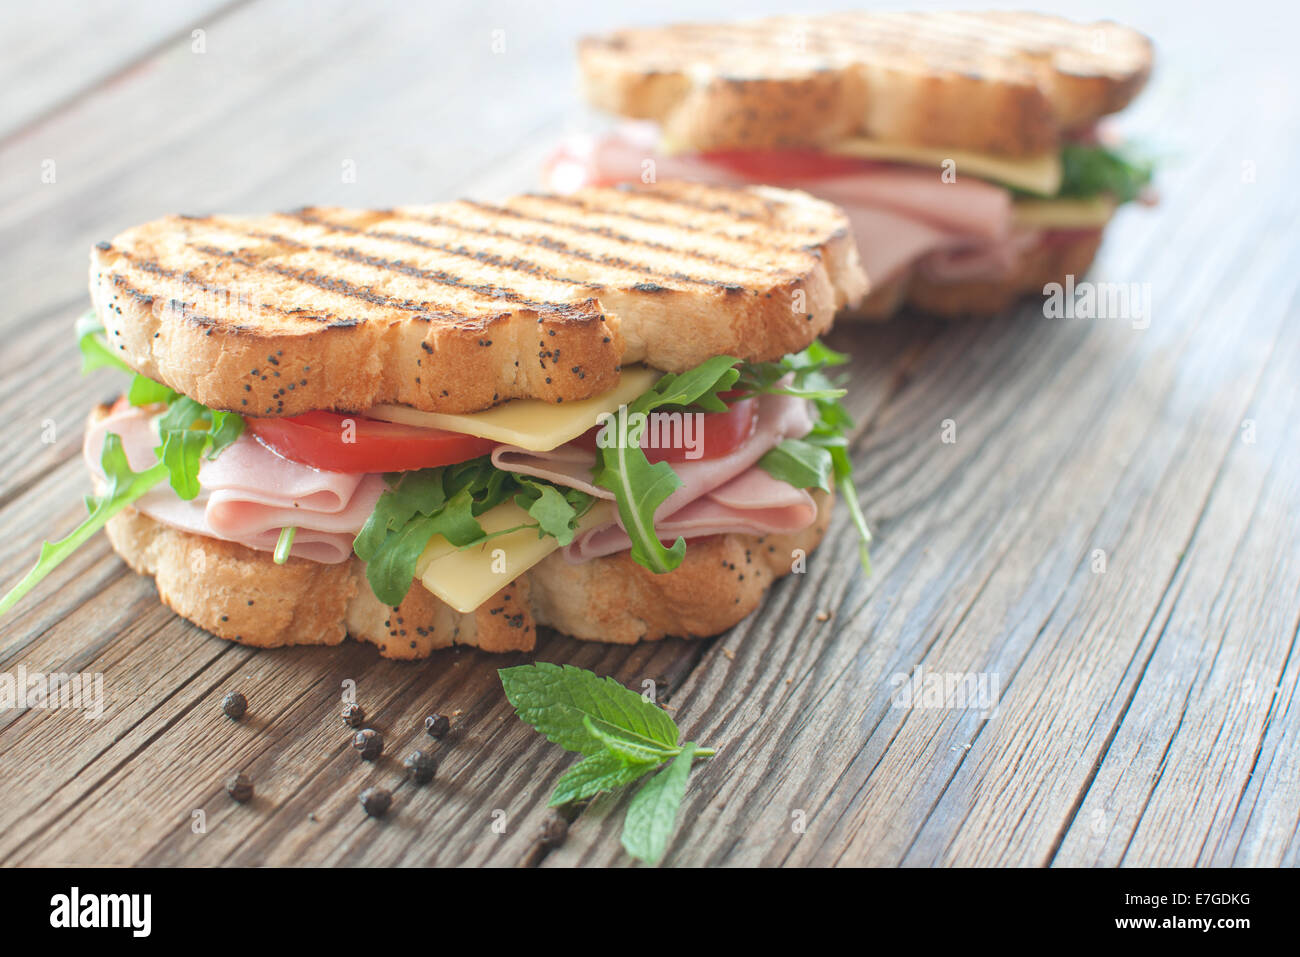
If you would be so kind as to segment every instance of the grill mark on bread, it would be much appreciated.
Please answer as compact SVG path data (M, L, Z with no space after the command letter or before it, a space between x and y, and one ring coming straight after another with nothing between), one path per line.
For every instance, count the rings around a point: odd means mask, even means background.
M713 231L699 225L627 210L590 205L578 197L557 195L548 198L556 203L594 212L598 212L604 215L694 232L708 234ZM756 247L789 252L794 247L790 245L756 239L746 236L738 236L722 232L723 237L731 241L745 243ZM791 235L809 237L822 235L811 229L787 229L786 232ZM638 195L643 198L654 199L656 194L650 192Z
M594 236L624 245L648 249L706 262L711 265L761 274L780 275L785 273L769 269L759 269L749 265L735 262L697 250L675 248L667 244L619 233L608 227L595 227L562 221L507 208L465 199L465 204L488 213ZM681 273L665 273L645 263L631 263L618 257L607 257L602 254L592 254L598 256L598 261L608 264L619 264L638 272L704 284L730 291L743 289L743 285L712 280ZM560 250L575 256L579 252L560 240L552 240Z
M296 319L309 319L325 323L339 318L328 312L323 315L301 307L287 308L239 295L227 287L195 277L190 270L183 271L165 268L158 261L117 249L117 254L139 270L180 284L183 293L190 287L196 287L205 294L222 297L245 306L254 307L264 311ZM114 274L115 283L121 279L120 274Z
M253 238L295 245L301 251L318 252L384 272L392 272L433 282L439 285L462 289L493 300L504 300L539 313L564 317L580 314L585 318L590 315L590 307L580 303L533 299L512 288L472 282L441 270L431 270L407 263L365 253L353 247L337 247L320 244L309 244L277 234L247 229L243 233ZM414 300L399 300L394 297L383 297L393 303L412 302ZM376 234L365 231L358 231L361 236L372 236ZM471 318L470 314L457 312L458 317ZM384 295L372 292L366 287L362 291L372 295ZM420 310L423 315L430 310Z
M729 291L743 289L743 286L695 277L680 273L667 273L646 265L617 257L570 247L567 243L547 236L516 234L448 219L435 215L410 216L416 221L460 230L486 236L511 240L526 245L544 249L562 256L613 267L649 277L723 289ZM639 283L627 288L638 289L643 285ZM467 201L461 201L473 206L480 205Z
M857 301L866 287L852 242L834 239L846 219L836 207L796 192L664 183L661 188L730 207L733 215L694 219L686 206L662 207L609 189L593 191L595 204L629 205L633 211L740 235L756 229L768 241L787 243L787 256L761 251L761 261L789 270L779 278L750 269L714 267L675 253L637 253L573 230L520 223L522 217L490 216L458 202L382 210L319 209L293 215L168 217L125 231L92 251L92 297L128 365L202 403L247 414L294 415L315 409L353 411L386 401L434 412L471 413L519 397L564 404L598 395L615 385L626 361L680 372L724 351L760 363L803 348L827 327L836 308ZM586 217L588 222L668 244L683 243L737 259L760 247L710 238L706 231L632 225L636 221ZM826 245L806 253L791 229L820 225ZM524 201L546 216L584 221L584 213ZM790 315L794 288L808 290L807 315ZM523 307L559 303L549 314ZM744 294L722 296L719 287Z
M496 268L519 272L550 282L571 285L594 291L606 289L606 285L587 280L568 277L553 276L537 263L519 258L507 259L488 250L439 243L416 236L386 231L366 230L303 213L292 213L293 217L310 224L318 225L333 231L364 236L387 241L407 244L473 260Z
M682 222L662 216L651 216L647 213L635 213L626 209L611 208L588 204L570 196L546 196L552 203L616 218L638 222L648 222L652 225L684 230L690 233L713 233L707 226L699 226L691 222ZM794 247L787 243L766 242L743 235L734 235L730 233L719 233L730 242L743 243L766 250L776 250L788 252ZM815 230L807 229L793 229L787 231L791 235L800 235L805 238L815 234ZM654 194L645 194L647 199Z
M310 248L352 262L387 271L391 271L443 285L466 290L495 299L500 299L540 313L553 313L568 315L577 312L588 313L573 303L532 299L513 289L481 283L474 283L440 270L433 270L364 253L352 247L341 248L319 245Z
M209 245L187 243L191 248L208 255L222 257L250 269L268 272L339 295L358 300L374 306L382 306L412 313L425 321L434 319L460 321L469 320L492 320L501 318L508 314L485 315L473 315L452 309L427 309L427 301L405 300L379 293L367 288L358 286L344 279L321 274L313 270L299 270L269 261L258 261L242 255L237 251ZM279 237L305 251L311 248L299 242ZM249 230L245 233L251 238L261 238L253 231ZM274 240L277 234L266 234ZM344 320L356 323L356 319Z

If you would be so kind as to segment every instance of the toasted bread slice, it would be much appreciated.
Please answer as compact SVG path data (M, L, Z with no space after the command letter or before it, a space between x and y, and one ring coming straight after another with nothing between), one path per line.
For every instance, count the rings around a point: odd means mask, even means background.
M1108 21L1085 24L1051 16L1019 12L905 12L788 16L728 24L692 24L625 30L581 40L579 54L586 92L593 104L622 116L659 121L669 147L681 150L751 149L825 145L852 135L915 145L959 148L1008 156L1031 156L1057 147L1063 131L1086 126L1128 104L1147 81L1153 57L1149 39L1134 30Z
M663 371L682 371L721 353L764 362L801 349L829 327L836 310L861 298L867 286L846 218L837 207L798 192L761 187L729 188L662 182L635 188L592 188L570 196L525 195L494 204L465 201L381 211L322 208L262 216L167 217L129 230L92 250L91 293L110 343L133 368L209 406L256 416L293 415L314 410L360 411L385 401L437 412L473 412L516 397L558 402L595 396L616 386L623 363L644 362Z
M720 535L692 542L680 567L670 573L654 575L623 553L572 566L557 553L546 558L470 614L458 613L415 582L400 607L386 606L372 594L359 558L331 566L293 557L277 566L268 553L170 528L128 507L108 522L107 533L113 547L136 572L154 576L161 600L182 616L218 636L254 647L339 644L347 635L373 643L384 657L414 660L451 645L469 645L496 652L533 650L539 624L585 640L626 643L672 636L702 637L724 632L755 609L774 580L790 572L796 554L812 552L823 536L830 517L831 497L818 491L819 513L814 525L798 533L766 536Z

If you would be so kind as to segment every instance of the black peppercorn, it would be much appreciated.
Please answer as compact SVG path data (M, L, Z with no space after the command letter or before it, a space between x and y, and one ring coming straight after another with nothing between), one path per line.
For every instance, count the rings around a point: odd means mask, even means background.
M367 815L374 817L384 817L391 807L392 797L391 792L385 789L377 787L370 787L362 791L359 796L359 800Z
M341 716L344 723L354 728L358 728L364 723L366 715L364 709L359 705L354 702L345 706L342 712Z
M562 844L567 834L568 826L567 820L556 812L552 811L547 816L540 829L539 838L543 846L552 849Z
M404 759L404 766L416 785L424 784L432 780L436 773L438 765L437 759L431 753L419 750L415 750Z
M221 707L224 713L231 718L236 720L242 718L247 710L247 700L243 694L237 691L233 691L226 694L223 698Z
M427 733L432 736L439 739L446 735L450 728L450 720L446 715L438 714L432 714L425 718L425 728Z
M250 800L254 793L254 786L249 776L241 772L231 773L224 784L229 795L237 802L244 803Z
M359 731L354 735L352 745L364 760L372 761L378 758L383 751L384 743L382 735L373 729L366 728Z

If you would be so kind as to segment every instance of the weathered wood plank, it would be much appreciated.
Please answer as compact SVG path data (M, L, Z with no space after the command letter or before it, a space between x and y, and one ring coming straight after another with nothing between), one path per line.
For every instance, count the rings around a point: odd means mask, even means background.
M1157 212L1127 212L1115 223L1093 278L1151 282L1158 314L1145 332L1114 322L1046 322L1029 311L985 324L902 323L837 333L833 343L855 354L856 479L877 532L875 577L859 578L854 540L841 523L811 562L810 575L782 581L759 613L717 641L608 648L545 635L536 655L613 674L630 686L661 679L684 733L721 751L694 774L670 864L982 863L1300 863L1296 782L1297 454L1286 427L1297 413L1296 202L1265 167L1300 143L1294 106L1278 99L1266 125L1240 107L1291 73L1262 53L1243 69L1226 33L1212 62L1174 5L1150 12L1172 79L1158 81L1125 125L1171 132L1182 155L1163 177L1167 200ZM622 801L605 799L579 815L563 848L546 855L536 842L551 788L572 760L512 718L494 670L529 658L454 651L414 665L383 661L367 646L254 652L216 640L173 616L97 539L0 625L0 670L101 671L110 702L101 722L58 710L0 711L0 771L9 785L0 814L0 863L618 865ZM310 202L376 204L525 188L572 103L570 41L576 30L708 12L676 1L639 12L540 10L515 2L480 10L256 2L220 17L200 58L179 33L121 81L67 101L0 149L0 292L8 307L0 318L0 579L15 580L34 556L36 542L72 527L87 484L77 457L81 418L115 381L108 372L79 380L68 325L82 299L86 246L133 222L172 210L280 208ZM998 675L1001 708L987 719L977 711L893 707L891 679L917 668ZM460 713L436 782L422 790L400 782L404 753L428 742L419 722L433 708ZM341 683L348 678L389 745L375 766L357 760L338 717ZM371 782L397 789L390 821L365 820L355 795ZM220 789L234 767L253 774L259 798L238 807ZM248 693L253 709L240 724L221 716L218 701L232 687ZM1243 158L1262 166L1256 193L1239 183ZM37 185L41 158L58 158L59 182ZM1240 420L1257 420L1257 444L1240 443ZM491 53L491 30L505 29L506 55ZM1107 550L1107 572L1092 573L1092 549ZM940 442L941 422L956 420L957 443ZM340 166L355 160L357 182L342 182Z
M159 0L111 5L89 4L68 0L48 0L37 5L6 4L0 16L0 81L7 95L0 102L0 138L17 135L81 95L118 77L163 44L174 41L192 42L192 30L210 26L230 4L230 0Z

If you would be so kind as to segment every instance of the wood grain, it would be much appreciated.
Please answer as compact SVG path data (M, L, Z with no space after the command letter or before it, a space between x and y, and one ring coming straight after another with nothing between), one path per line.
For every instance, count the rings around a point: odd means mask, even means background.
M720 639L616 648L545 635L535 655L494 656L461 649L413 665L384 661L366 646L257 652L216 640L169 613L98 537L0 623L0 672L100 672L108 701L102 719L51 709L0 710L0 864L627 865L617 839L626 798L602 798L577 815L558 850L538 843L550 790L572 760L512 718L495 669L537 658L586 666L639 689L652 680L687 736L720 750L694 772L669 865L1295 865L1300 862L1299 713L1300 473L1294 426L1300 411L1300 205L1286 174L1300 140L1300 112L1284 92L1297 78L1282 41L1293 11L1264 36L1230 22L1208 49L1192 18L1171 3L1140 14L1159 42L1156 81L1123 125L1163 137L1160 207L1125 210L1113 225L1091 279L1150 284L1152 320L1046 320L1036 304L987 323L946 325L915 316L881 327L837 329L832 344L853 354L854 477L876 534L873 577L864 580L843 514L805 574L781 581L761 610ZM0 115L0 522L0 582L20 577L43 540L66 532L81 516L80 424L88 408L120 385L110 372L78 378L70 324L83 305L87 247L126 226L171 211L279 209L310 203L381 205L528 189L551 142L584 119L572 83L571 41L579 31L710 14L696 2L642 8L321 4L255 0L187 5L111 24L85 17L60 35L43 19L15 20L0 45L14 97ZM895 686L918 670L997 679L995 708L901 707ZM379 762L360 762L338 715L347 681L388 742ZM414 747L435 748L442 766L426 788L402 782L401 759ZM364 818L356 797L370 783L394 788L394 812L383 824ZM237 768L253 776L257 798L238 806L222 792L222 778ZM436 743L421 728L430 710L455 714L453 735ZM251 702L242 722L223 717L218 702L236 688ZM56 63L95 36L93 56L71 71ZM189 29L206 20L206 54L192 52ZM42 159L57 159L57 182L40 182ZM505 53L492 52L493 30L504 30Z

